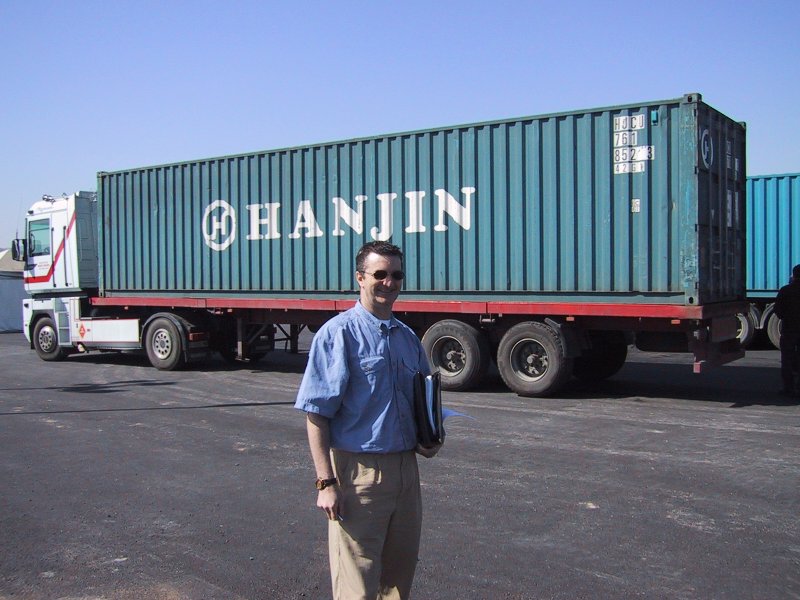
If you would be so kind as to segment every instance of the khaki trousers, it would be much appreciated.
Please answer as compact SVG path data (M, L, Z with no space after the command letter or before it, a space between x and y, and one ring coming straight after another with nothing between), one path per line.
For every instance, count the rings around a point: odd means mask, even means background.
M333 449L331 453L334 470L343 494L341 520L329 521L329 550L333 595L334 600L350 600L405 599L409 598L418 557L422 516L422 505L416 456L413 451L389 454L353 453Z

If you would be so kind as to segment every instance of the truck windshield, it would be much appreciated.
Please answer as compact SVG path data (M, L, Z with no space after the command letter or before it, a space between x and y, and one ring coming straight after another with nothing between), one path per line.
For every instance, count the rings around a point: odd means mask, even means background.
M29 256L34 257L38 256L49 255L51 250L50 248L51 242L49 219L42 219L29 222L28 248Z

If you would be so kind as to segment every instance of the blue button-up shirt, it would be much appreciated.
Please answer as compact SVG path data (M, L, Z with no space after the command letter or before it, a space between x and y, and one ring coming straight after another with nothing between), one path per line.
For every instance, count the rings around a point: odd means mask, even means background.
M413 377L418 370L427 375L430 371L423 347L411 329L392 316L388 327L359 304L326 322L314 337L295 405L298 409L319 414L330 419L330 447L352 452L390 453L414 449L417 440L413 409Z

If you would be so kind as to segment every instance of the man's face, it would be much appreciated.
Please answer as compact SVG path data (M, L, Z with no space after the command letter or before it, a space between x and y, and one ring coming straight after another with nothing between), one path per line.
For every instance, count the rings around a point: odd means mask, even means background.
M375 316L381 319L390 319L392 307L399 294L402 284L402 280L395 280L390 274L402 270L401 258L394 256L385 257L375 253L369 253L364 262L364 273L356 272L356 279L360 287L360 300L363 307ZM388 274L383 280L377 280L373 274L378 271L384 271Z

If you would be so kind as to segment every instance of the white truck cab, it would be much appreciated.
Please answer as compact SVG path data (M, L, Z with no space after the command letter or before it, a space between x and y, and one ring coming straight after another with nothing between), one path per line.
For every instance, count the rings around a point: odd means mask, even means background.
M79 192L72 195L59 198L45 197L30 208L26 220L26 237L23 250L26 264L24 272L25 287L30 296L77 293L97 290L98 266L96 231L96 202L94 193Z
M13 241L12 255L15 260L24 261L24 286L31 298L23 301L24 334L40 357L46 360L59 360L74 351L85 351L91 348L104 349L129 349L141 347L139 319L83 317L82 313L89 312L88 298L97 294L98 279L96 194L89 192L79 192L59 198L46 196L29 208L26 220L26 238Z

